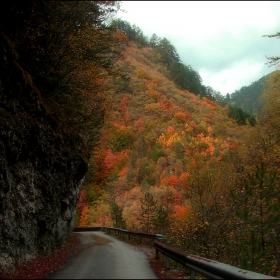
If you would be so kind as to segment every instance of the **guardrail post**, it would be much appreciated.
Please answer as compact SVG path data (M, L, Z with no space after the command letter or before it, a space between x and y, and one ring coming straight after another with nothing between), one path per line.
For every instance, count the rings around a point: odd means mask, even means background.
M156 248L156 254L155 259L158 260L159 258L159 252Z
M166 256L165 259L166 257L166 269L169 270L170 268L170 258Z
M196 271L192 269L191 268L190 275L190 279L196 279Z

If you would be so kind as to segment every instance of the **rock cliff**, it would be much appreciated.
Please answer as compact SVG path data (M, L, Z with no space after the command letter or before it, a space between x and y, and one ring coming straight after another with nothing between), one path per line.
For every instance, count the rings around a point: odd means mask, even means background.
M16 55L10 42L5 36L1 34L0 52L0 188L0 273L11 272L17 267L30 259L49 252L54 248L61 245L72 230L74 221L76 204L79 196L81 182L86 172L89 156L79 136L58 124L54 118L50 116L40 97L40 93L33 84L32 79L17 62Z

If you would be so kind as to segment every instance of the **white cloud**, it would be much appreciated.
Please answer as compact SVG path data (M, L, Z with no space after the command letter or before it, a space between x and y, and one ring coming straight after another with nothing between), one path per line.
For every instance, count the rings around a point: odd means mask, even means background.
M207 85L212 87L224 94L233 92L237 89L239 89L243 86L248 86L253 82L259 79L262 75L263 65L262 63L250 62L245 60L245 61L240 62L233 65L231 67L214 74L210 71L204 68L200 69L199 72L203 80L207 81Z
M264 66L267 61L266 56L280 55L279 40L271 38L263 38L263 35L274 34L280 30L280 19L279 14L280 2L276 1L159 1L123 1L122 6L128 13L119 13L122 19L138 26L148 38L154 33L162 38L166 37L174 46L183 62L199 72L205 85L219 91L223 94L230 93L257 80L275 69Z

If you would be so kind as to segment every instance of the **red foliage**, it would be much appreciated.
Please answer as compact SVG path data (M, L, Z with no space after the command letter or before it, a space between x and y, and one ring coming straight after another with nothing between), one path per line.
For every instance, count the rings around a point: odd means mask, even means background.
M174 117L184 119L186 119L186 114L185 114L182 112L179 112L175 113Z
M209 123L210 123L211 120L208 118L204 117L203 120L204 122Z
M85 189L82 189L80 193L79 201L78 202L77 207L81 209L87 204L87 194Z
M117 29L114 34L114 36L119 43L121 44L125 44L127 42L127 38L126 34L122 31L123 30Z
M173 134L175 130L173 126L168 126L167 131L167 133L172 135Z
M113 153L111 149L104 151L102 166L101 167L100 175L99 173L100 178L106 178L109 174L112 167L117 163L118 159L118 155L114 153Z
M191 121L190 124L193 128L198 128L198 126L195 121Z
M157 80L156 78L152 80L152 83L157 86L159 85L159 83L158 78Z
M123 168L119 174L120 178L121 177L125 176L128 170L128 167L127 166Z
M192 117L190 113L191 112L186 112L185 115L186 120L187 119L191 119Z
M177 176L173 175L172 176L163 178L161 181L161 183L162 185L175 186L178 181L179 180Z
M100 78L96 78L95 81L97 85L102 86L104 85L103 80Z
M235 143L231 143L233 144L230 144L229 148L233 150L237 149L239 146L239 145Z
M213 102L210 100L206 98L204 102L204 104L206 104L209 108L214 109L218 108L217 107L217 105Z
M176 186L184 188L188 187L187 181L190 175L189 173L185 172L183 173L182 173L178 179L177 184L176 182Z
M126 94L125 94L121 102L120 107L123 112L127 107L128 103L131 99L131 97Z
M160 102L160 106L164 111L169 112L171 110L172 106L172 105L168 98L164 95L162 95L161 98Z
M87 203L82 209L80 215L79 223L79 227L84 227L88 226L88 207L89 207Z
M215 150L213 146L209 146L206 151L207 155L209 155L213 156L214 154L214 150Z
M141 115L138 120L139 121L136 121L137 126L138 124L138 129L139 133L140 133L144 132L145 128L145 125L143 121L143 117Z
M174 208L173 217L176 218L180 218L184 216L186 214L187 210L185 206L175 205Z
M128 125L131 119L130 118L128 111L126 111L124 115L124 121L126 125Z

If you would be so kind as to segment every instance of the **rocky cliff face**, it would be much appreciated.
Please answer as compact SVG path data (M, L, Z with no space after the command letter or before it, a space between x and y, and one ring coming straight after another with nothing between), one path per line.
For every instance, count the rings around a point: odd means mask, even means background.
M88 154L83 146L81 139L73 133L67 132L51 118L40 100L40 94L33 83L31 78L17 63L13 48L5 36L1 36L0 55L0 189L0 273L11 272L18 266L30 259L50 251L55 247L61 245L63 241L72 231L75 213L75 208L79 195L79 187L87 169Z

